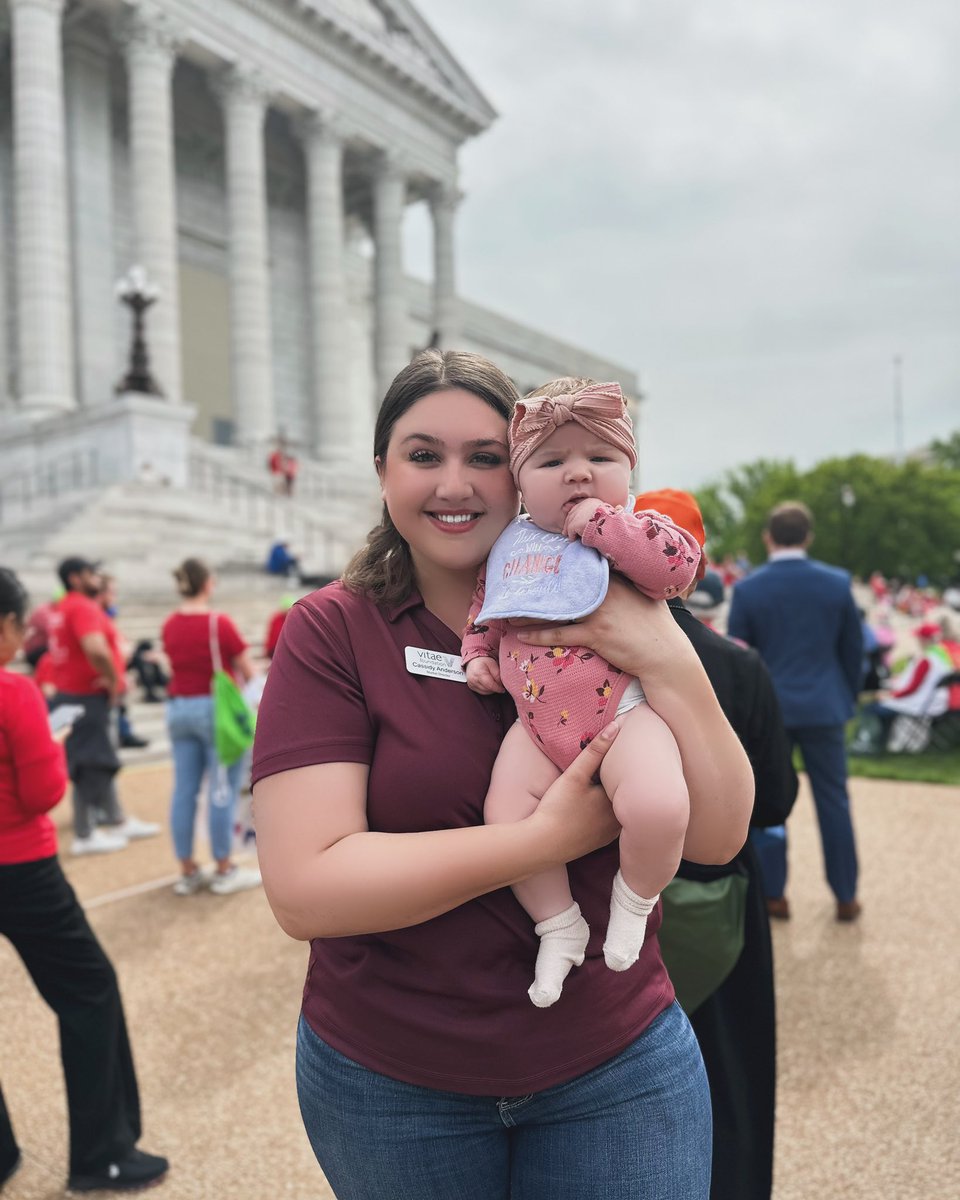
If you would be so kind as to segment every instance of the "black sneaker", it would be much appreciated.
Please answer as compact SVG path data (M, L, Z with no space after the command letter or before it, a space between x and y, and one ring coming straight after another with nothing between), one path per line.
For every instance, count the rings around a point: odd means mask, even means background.
M68 1191L83 1192L100 1190L109 1191L132 1191L148 1187L160 1182L168 1171L169 1163L165 1157L148 1154L138 1149L133 1149L120 1161L112 1163L96 1173L71 1175L68 1180Z
M148 738L147 740L134 734L129 734L119 739L119 743L122 748L144 748L150 745Z

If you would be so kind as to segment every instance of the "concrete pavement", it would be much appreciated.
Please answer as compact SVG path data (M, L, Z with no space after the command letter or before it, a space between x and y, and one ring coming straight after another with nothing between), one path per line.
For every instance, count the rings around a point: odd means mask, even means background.
M804 787L791 822L791 922L775 926L780 1032L776 1200L949 1200L960 1195L960 1046L956 1034L960 986L955 850L960 843L960 795L956 789L855 779L853 789L863 875L864 917L854 926L837 925L822 871L811 801ZM170 1156L173 1166L157 1200L274 1200L328 1200L332 1195L317 1167L300 1124L293 1079L293 1043L307 950L279 932L260 889L230 897L175 897L170 890L175 864L165 835L112 855L64 860L65 868L120 976L142 1092L145 1148ZM4 1192L4 1200L50 1200L63 1194L67 1134L55 1023L8 944L0 941L0 1077L23 1150L25 1166ZM140 816L165 821L170 782L169 766L158 764L125 770L120 783L125 804ZM69 845L69 806L56 810L63 845Z

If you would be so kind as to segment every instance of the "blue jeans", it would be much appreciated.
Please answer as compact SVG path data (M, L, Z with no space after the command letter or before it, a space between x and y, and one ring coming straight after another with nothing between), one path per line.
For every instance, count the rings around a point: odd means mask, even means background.
M697 1041L681 1008L676 1003L657 1018L632 1045L611 1060L571 1081L525 1097L480 1097L430 1089L399 1082L362 1067L326 1045L301 1017L297 1047L297 1081L301 1111L310 1142L337 1200L706 1200L710 1189L712 1116L707 1080Z
M778 899L784 896L787 878L786 844L787 834L785 825L772 827L751 829L749 837L759 860L765 898Z
M214 741L212 700L209 695L172 697L167 704L167 723L172 745L174 768L174 787L171 810L171 826L176 856L181 860L192 859L197 805L205 773L208 778L208 823L211 852L218 861L230 859L236 806L245 759L226 769L217 760Z

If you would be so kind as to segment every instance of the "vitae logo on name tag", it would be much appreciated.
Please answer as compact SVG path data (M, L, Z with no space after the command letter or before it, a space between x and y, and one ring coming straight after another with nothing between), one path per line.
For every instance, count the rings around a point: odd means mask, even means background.
M411 673L436 678L465 683L466 679L458 656L423 648L408 646L405 650L406 669Z

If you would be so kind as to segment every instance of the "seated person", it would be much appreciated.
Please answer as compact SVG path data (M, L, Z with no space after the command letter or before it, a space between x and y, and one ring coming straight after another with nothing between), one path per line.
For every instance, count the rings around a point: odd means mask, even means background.
M940 626L931 622L922 624L913 631L920 648L901 673L892 680L890 689L879 693L877 699L861 708L859 727L851 747L854 752L875 751L886 746L892 723L898 715L933 718L943 715L949 708L948 689L939 687L940 681L956 669L949 651L940 640Z
M280 576L296 575L299 569L299 560L292 552L286 540L278 540L271 547L265 566L267 573Z

